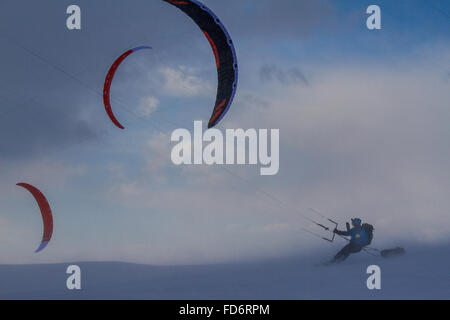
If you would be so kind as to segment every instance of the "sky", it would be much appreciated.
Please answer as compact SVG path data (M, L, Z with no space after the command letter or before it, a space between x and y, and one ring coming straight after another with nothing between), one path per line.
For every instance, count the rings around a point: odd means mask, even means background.
M450 116L450 3L443 1L337 1L325 0L203 1L222 20L233 40L239 64L239 81L235 100L218 128L276 128L280 130L280 171L275 176L260 176L258 166L175 166L170 159L172 131L178 128L193 129L193 120L208 121L216 97L217 75L211 47L199 28L180 10L160 0L35 1L7 0L0 1L0 138L0 264L82 261L121 261L154 264L193 264L240 261L323 250L328 244L303 230L322 233L304 217L322 219L308 208L313 208L343 224L352 217L359 217L375 226L374 246L382 247L408 243L433 244L450 241L450 167L449 160ZM42 235L42 221L35 201L15 184L23 181L39 187L52 206L55 227L52 242L40 254L34 254ZM114 112L126 129L117 130L105 113L101 94L106 73L114 60L125 51L144 44L153 47L133 54L118 69L111 88ZM382 30L366 29L366 8L373 3L381 7ZM66 8L72 4L81 6L82 30L66 29Z

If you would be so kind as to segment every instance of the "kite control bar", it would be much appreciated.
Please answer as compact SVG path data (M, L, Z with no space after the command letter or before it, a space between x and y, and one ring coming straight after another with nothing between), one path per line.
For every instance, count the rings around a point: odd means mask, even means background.
M333 233L331 239L323 237L321 238L323 239L330 242L333 242L335 237L336 233L332 232L335 230L330 230L330 228L323 225L319 223L315 222L313 222L317 225L321 227L327 231L329 231ZM335 225L335 229L337 229L338 223L328 218L326 219Z

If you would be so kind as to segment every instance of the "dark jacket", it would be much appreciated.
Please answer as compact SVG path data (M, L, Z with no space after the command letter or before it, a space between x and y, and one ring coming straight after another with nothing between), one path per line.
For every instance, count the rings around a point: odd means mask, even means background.
M365 231L362 227L358 226L359 227L354 227L348 231L344 231L336 230L337 235L347 236L351 236L350 242L356 245L363 246L368 244L369 240L369 236L366 230Z

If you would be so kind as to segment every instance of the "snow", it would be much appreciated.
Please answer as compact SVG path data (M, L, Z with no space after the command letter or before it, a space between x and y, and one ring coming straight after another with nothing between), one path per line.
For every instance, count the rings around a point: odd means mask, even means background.
M387 259L367 255L362 253L352 256L340 265L332 266L314 266L319 262L327 260L324 253L306 256L294 256L257 262L207 265L175 266L155 266L116 262L90 262L26 265L0 265L0 299L450 299L450 245L439 247L424 247L408 250L404 256ZM68 290L66 286L66 269L71 263L81 267L81 290ZM381 290L369 290L366 285L368 265L378 264L381 269Z

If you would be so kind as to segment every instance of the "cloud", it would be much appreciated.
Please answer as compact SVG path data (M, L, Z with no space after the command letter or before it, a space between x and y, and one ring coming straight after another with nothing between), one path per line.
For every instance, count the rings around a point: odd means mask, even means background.
M55 189L59 189L66 186L69 181L75 177L83 176L87 171L86 167L78 165L72 165L56 160L42 158L40 159L35 159L32 161L25 161L7 164L6 162L2 163L2 168L4 171L0 185L0 190L3 193L7 193L19 182L26 182L44 188Z
M269 251L283 253L312 249L324 244L304 231L302 227L321 235L322 231L304 218L323 219L307 209L312 206L338 221L341 225L351 217L359 216L365 221L375 225L375 248L408 242L439 242L449 239L450 225L446 208L450 206L446 191L450 189L448 163L450 151L447 147L450 131L448 126L450 93L439 69L425 59L419 67L413 60L393 70L390 66L371 65L363 69L346 65L315 69L314 82L307 86L301 83L257 91L247 90L237 101L240 107L238 120L228 121L227 127L255 128L279 128L281 141L280 173L272 177L261 177L251 167L175 166L169 162L170 146L168 136L160 134L149 139L148 171L138 178L129 176L126 180L117 181L108 197L127 210L144 210L152 213L154 221L165 221L169 234L178 236L167 245L173 253L160 258L175 263L182 261L226 261L267 255ZM182 249L192 252L194 258L175 256L183 242ZM158 175L166 178L163 183L157 179Z
M227 25L229 30L234 37L242 37L244 40L250 33L252 38L259 37L269 38L278 37L278 38L306 36L310 34L317 26L332 23L332 18L335 13L335 9L332 2L324 0L310 1L285 0L281 1L260 1L256 7L244 1L238 1L216 2L212 1L206 4L217 13L223 22Z
M130 260L149 263L193 263L227 261L324 248L326 244L299 229L306 228L317 231L299 212L319 218L305 208L314 207L342 223L357 215L375 225L375 246L401 244L407 241L444 241L450 234L448 214L449 166L449 79L438 65L444 66L450 63L448 46L431 47L424 53L413 52L396 57L363 60L351 47L328 49L322 45L330 41L331 47L353 33L334 34L336 28L351 28L344 20L334 21L335 10L331 1L260 1L256 6L248 1L204 1L226 25L234 41L239 61L240 80L236 98L223 123L227 128L280 128L280 174L261 178L256 167L174 166L170 161L170 134L151 134L153 122L163 129L161 106L183 103L189 104L185 112L164 110L164 115L174 123L181 119L188 129L196 111L201 117L210 112L211 102L202 109L196 102L215 97L216 71L210 46L197 26L179 10L162 1L139 1L124 13L118 0L105 17L104 8L87 1L82 5L91 16L85 29L89 37L68 37L56 13L58 6L39 3L24 7L18 2L11 2L12 9L2 22L16 39L68 74L59 71L15 46L0 53L2 61L7 61L0 75L3 84L16 92L1 102L1 111L8 107L9 114L0 117L0 149L2 212L11 211L16 219L15 203L7 204L18 180L34 183L54 194L75 196L83 200L75 203L56 197L60 222L52 250L45 253L53 259L79 259ZM112 96L150 117L141 122L130 120L117 103L115 111L127 127L124 131L114 129L104 111L101 95L105 75L112 62L126 49L148 43L154 50L134 54L120 66L113 85ZM106 137L69 154L64 153L66 146L95 138L101 127L111 129ZM6 229L23 232L24 224L14 219L14 224L0 220L2 243L7 243ZM364 33L361 52L366 56L368 48L385 48L387 37L379 43ZM29 28L29 18L37 10L48 15L37 28ZM17 248L5 248L4 261L9 262ZM95 17L103 17L99 28L88 27ZM333 32L317 33L331 25ZM20 261L29 260L27 251ZM32 228L38 238L40 229ZM303 61L299 69L295 61ZM71 212L77 221L70 220Z
M265 65L260 68L260 78L262 82L272 82L277 81L282 84L286 85L297 84L309 85L309 82L301 70L295 67L284 70L274 65Z
M153 136L147 143L148 149L146 152L146 169L147 173L158 176L160 177L160 181L164 181L161 169L165 168L171 164L170 155L171 151L169 142L170 140L170 135L163 133L158 133Z
M53 152L64 148L69 145L77 144L87 140L93 139L97 135L96 131L89 122L83 120L76 109L70 108L64 103L53 102L46 104L40 103L33 99L12 106L13 111L0 118L0 157L7 159L23 159L49 152ZM2 102L2 108L8 105L4 102Z
M159 100L156 98L152 96L142 99L137 111L138 115L141 116L146 117L152 114L157 108L159 104Z
M171 95L178 97L192 97L202 95L208 95L212 90L211 85L206 82L196 75L195 70L181 66L177 68L163 67L158 70L164 76L164 80L163 89L166 94Z
M447 159L450 155L447 145L450 137L450 130L448 126L450 93L447 84L442 79L440 68L435 67L432 56L428 56L418 66L413 59L393 70L388 66L370 66L363 70L350 66L322 69L316 68L314 85L305 88L301 85L287 87L283 90L266 91L262 97L270 102L260 115L253 108L253 115L245 118L246 126L279 127L281 134L282 162L274 193L295 208L319 205L329 216L336 217L341 223L354 216L360 216L376 225L376 243L399 240L420 241L441 241L450 237L450 221L446 212L450 203L444 191L450 188Z

